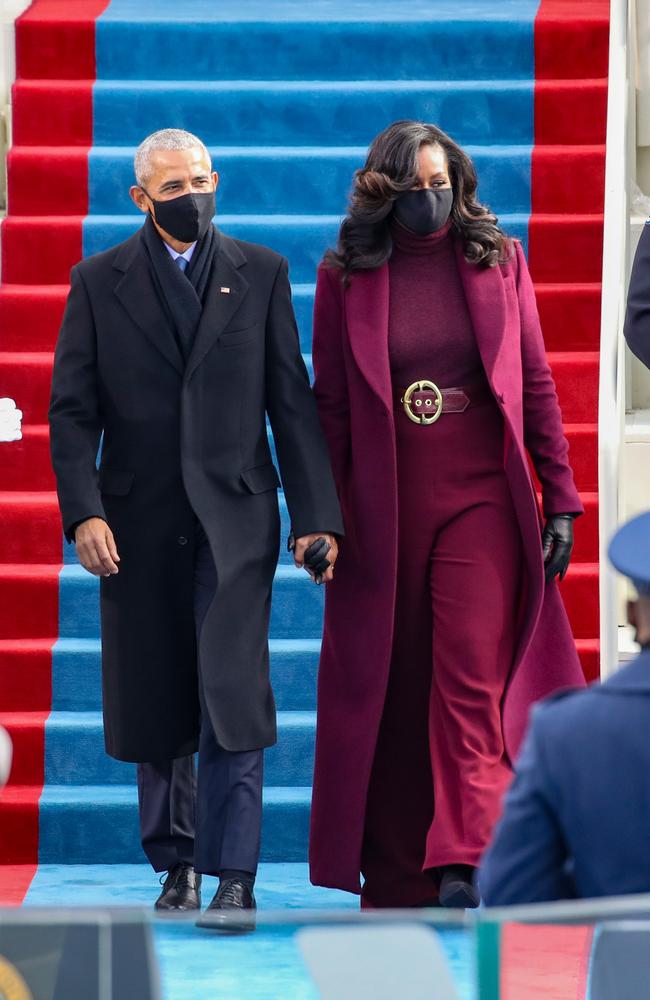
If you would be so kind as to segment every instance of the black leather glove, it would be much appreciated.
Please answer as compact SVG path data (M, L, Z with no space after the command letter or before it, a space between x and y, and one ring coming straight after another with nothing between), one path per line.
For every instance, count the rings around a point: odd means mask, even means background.
M573 520L573 514L559 514L548 518L543 530L542 539L546 582L550 581L559 573L560 581L564 579L568 568L574 543Z
M304 558L305 566L314 573L315 579L318 584L322 583L322 577L329 567L330 563L326 557L332 546L323 538L319 538L305 550Z
M326 572L330 565L329 561L326 557L332 546L323 538L319 538L306 549L304 555L304 566L314 574L315 581L318 585L322 583L322 575ZM295 551L296 540L292 529L288 537L287 546L289 552Z

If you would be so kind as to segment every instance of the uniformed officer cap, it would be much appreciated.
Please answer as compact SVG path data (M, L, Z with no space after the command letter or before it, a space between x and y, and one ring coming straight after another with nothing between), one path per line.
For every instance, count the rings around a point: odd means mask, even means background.
M609 548L609 558L616 569L632 581L639 595L650 597L650 512L646 512L630 520L618 530L611 541Z

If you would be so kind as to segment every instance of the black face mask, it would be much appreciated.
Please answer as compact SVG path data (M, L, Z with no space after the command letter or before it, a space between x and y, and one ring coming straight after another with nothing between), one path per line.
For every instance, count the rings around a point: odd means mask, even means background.
M215 191L206 193L188 193L169 200L156 200L149 196L155 208L155 220L162 229L176 240L183 243L193 243L202 238L208 230L215 212Z
M394 213L399 222L414 233L422 236L431 234L442 228L450 216L453 200L453 192L451 188L443 189L425 189L411 190L399 195L394 204Z

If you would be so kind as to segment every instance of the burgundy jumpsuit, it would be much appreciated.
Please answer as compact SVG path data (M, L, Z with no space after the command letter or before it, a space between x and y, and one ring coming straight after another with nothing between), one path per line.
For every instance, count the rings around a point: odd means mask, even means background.
M437 867L449 864L476 865L488 842L510 774L501 725L502 699L514 658L523 561L520 533L504 468L504 427L501 412L489 389L458 271L450 222L437 233L421 238L394 224L394 249L390 260L389 355L394 393L398 480L398 564L394 637L388 689L369 788L362 856L364 906L410 906L433 901L437 895ZM433 425L416 425L405 413L399 398L412 382L428 378L441 388L466 387L473 402L464 412L446 413Z

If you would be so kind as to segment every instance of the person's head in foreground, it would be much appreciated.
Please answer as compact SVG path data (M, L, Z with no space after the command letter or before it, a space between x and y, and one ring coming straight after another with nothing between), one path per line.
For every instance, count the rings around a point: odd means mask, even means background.
M650 511L631 520L616 533L608 550L612 564L633 583L638 597L628 603L628 618L641 648L640 655L601 684L594 684L584 692L563 692L535 706L528 732L491 846L484 856L479 877L481 896L488 906L519 904L577 897L584 898L650 892L650 853L647 848L650 825L650 740Z

